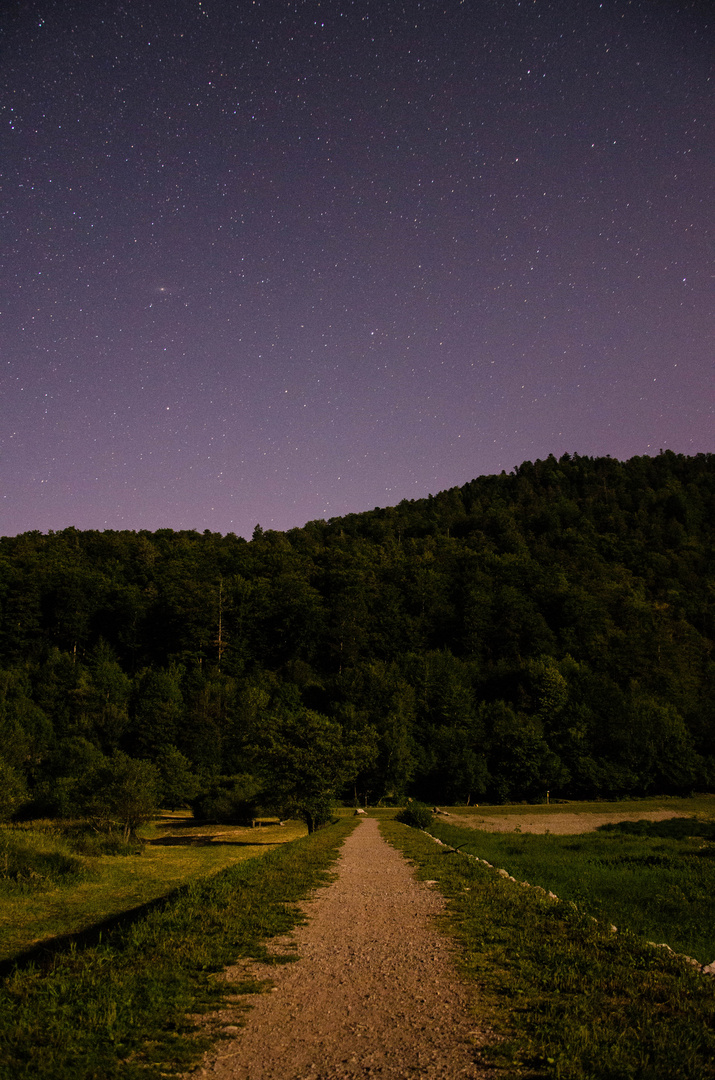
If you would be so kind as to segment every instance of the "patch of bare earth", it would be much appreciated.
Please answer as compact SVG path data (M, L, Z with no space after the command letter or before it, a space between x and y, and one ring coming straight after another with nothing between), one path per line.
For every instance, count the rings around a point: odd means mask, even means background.
M490 832L513 832L518 830L523 833L542 834L549 833L562 835L583 833L596 830L601 825L626 821L657 821L689 816L683 813L667 810L625 814L621 811L610 813L581 813L525 814L498 816L457 815L441 812L440 817L457 826L477 829Z
M437 929L434 918L444 911L444 899L428 884L418 882L406 859L382 839L375 819L364 819L346 840L336 865L337 879L300 906L308 918L290 937L272 943L278 953L295 948L299 960L279 966L239 965L226 974L237 981L249 975L274 982L272 991L242 999L212 1018L211 1027L226 1036L193 1075L229 1080L399 1080L418 1077L422 1080L452 1080L484 1077L493 1073L479 1063L479 1049L491 1036L475 1019L473 995L456 975L450 943ZM247 999L253 1007L244 1012Z

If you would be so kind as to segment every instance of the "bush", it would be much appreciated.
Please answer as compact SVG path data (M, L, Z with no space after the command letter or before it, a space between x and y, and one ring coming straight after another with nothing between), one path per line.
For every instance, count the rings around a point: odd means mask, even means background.
M24 803L28 802L28 794L24 779L17 771L2 758L0 758L0 820L6 820L14 816Z
M262 784L254 777L249 774L220 778L206 791L193 800L192 805L194 818L199 821L227 824L243 824L258 815Z
M396 820L413 828L425 830L432 824L433 818L433 813L427 806L413 805L405 808L396 815Z
M99 825L94 821L82 819L72 819L70 820L56 820L45 824L35 822L36 826L56 836L64 838L74 853L93 857L105 855L125 856L141 853L142 845L140 841L125 841L123 834L123 830L110 824Z

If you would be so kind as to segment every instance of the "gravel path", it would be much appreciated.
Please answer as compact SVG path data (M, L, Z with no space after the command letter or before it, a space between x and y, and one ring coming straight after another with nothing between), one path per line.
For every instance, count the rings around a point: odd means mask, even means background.
M275 982L274 991L249 998L252 1007L246 1015L230 1007L214 1017L212 1027L231 1038L221 1041L194 1075L227 1080L397 1080L418 1077L423 1080L465 1080L494 1074L478 1064L478 1049L489 1037L471 1015L469 993L455 973L449 941L436 930L433 917L444 911L444 899L428 884L418 882L405 858L382 839L376 819L363 819L346 841L336 866L338 878L301 905L309 920L288 938L274 942L279 953L295 947L300 960L277 967L253 965L252 973ZM245 978L245 966L230 970L227 977ZM247 1016L246 1028L237 1028L238 1016Z

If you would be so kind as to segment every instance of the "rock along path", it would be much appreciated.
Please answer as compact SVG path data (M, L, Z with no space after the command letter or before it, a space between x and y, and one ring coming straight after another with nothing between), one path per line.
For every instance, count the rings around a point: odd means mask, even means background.
M418 882L405 858L381 838L376 819L364 819L346 840L336 866L338 878L301 905L309 921L273 944L279 953L295 947L299 961L279 966L252 965L251 974L274 981L274 991L252 997L248 1014L225 1008L214 1020L229 1041L222 1040L193 1075L223 1080L392 1080L465 1080L494 1074L478 1063L478 1048L490 1038L470 1014L470 995L455 973L450 943L435 927L433 918L444 910L444 899L430 885ZM235 968L233 978L246 977L246 967ZM239 1015L246 1018L245 1028L235 1027Z

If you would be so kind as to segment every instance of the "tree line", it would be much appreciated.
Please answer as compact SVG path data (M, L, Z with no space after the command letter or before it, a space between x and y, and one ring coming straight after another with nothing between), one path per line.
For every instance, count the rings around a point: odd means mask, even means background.
M256 528L252 540L205 531L36 531L0 539L0 770L6 813L74 814L133 767L144 769L165 805L193 804L207 816L250 804L299 807L314 825L333 796L374 802L412 797L443 802L537 800L546 796L599 798L708 789L715 764L715 576L713 562L715 455L688 457L669 452L625 461L569 455L523 464L512 473L483 477L436 495L281 532Z

